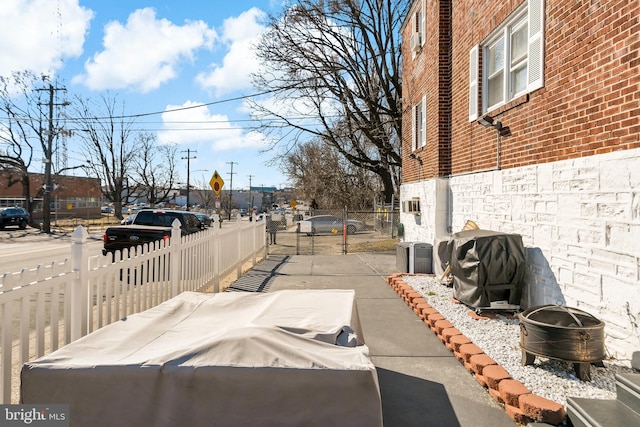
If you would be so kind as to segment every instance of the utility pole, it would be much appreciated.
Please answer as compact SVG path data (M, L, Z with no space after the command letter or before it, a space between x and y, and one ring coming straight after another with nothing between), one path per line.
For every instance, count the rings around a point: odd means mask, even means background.
M231 220L232 200L233 176L234 174L233 169L233 165L239 163L231 161L226 163L231 165L231 170L229 174L230 176L229 200L229 207L228 220Z
M249 212L253 212L253 201L251 185L253 176L255 175L248 175L249 181L249 202L250 200Z
M186 197L186 210L189 211L190 209L190 199L189 195L190 191L190 161L191 159L195 159L198 157L191 157L191 153L197 153L197 151L188 149L181 151L187 153L187 157L183 157L180 159L186 159L187 161L187 181L186 186L187 184Z
M58 103L54 103L54 96L56 91L67 90L63 88L54 87L50 82L47 88L41 88L36 90L41 91L49 91L49 100L48 104L49 110L49 126L47 138L47 146L45 152L45 181L43 197L43 204L42 208L43 216L43 232L47 233L51 233L51 194L53 189L52 180L53 141L54 137L54 123L53 119L54 109L55 105L64 106L69 105L69 102Z

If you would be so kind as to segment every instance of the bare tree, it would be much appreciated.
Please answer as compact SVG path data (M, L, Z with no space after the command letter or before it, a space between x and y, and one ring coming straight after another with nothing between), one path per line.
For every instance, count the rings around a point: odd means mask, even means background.
M40 101L40 93L37 89L45 78L39 78L29 71L14 72L10 77L0 77L0 113L3 117L0 123L0 168L8 177L6 184L9 187L18 183L22 186L25 207L32 217L34 206L31 193L29 169L34 166L34 162L40 160L38 153L43 153L46 159L52 160L52 153L49 153L48 140L49 142L48 118L42 110L42 106L48 103ZM43 187L39 188L36 195L42 194L46 190L43 181ZM31 226L38 226L32 221ZM58 125L53 128L58 130Z
M173 145L160 145L155 135L148 133L142 133L137 138L137 147L133 170L135 174L134 179L138 195L143 196L147 199L151 207L155 207L157 203L168 201L171 197L174 184L177 180L176 163L177 146Z
M261 73L254 75L255 86L261 90L271 92L276 102L251 102L256 117L262 119L261 130L280 142L287 140L285 151L291 150L293 145L311 137L323 142L328 148L336 151L354 166L370 171L380 178L384 200L390 200L399 190L401 159L401 115L400 27L405 17L410 1L350 0L331 1L315 0L298 0L280 16L271 16L267 31L255 48L264 68Z
M133 133L134 118L125 114L124 103L107 94L100 97L100 101L97 105L91 99L75 97L75 117L72 119L80 129L78 134L83 142L84 153L89 162L87 167L90 175L100 178L105 198L114 203L115 217L122 218L122 206L128 203L135 187L134 182L129 178L135 167L134 160L139 151L135 148Z
M372 200L371 195L379 191L380 184L373 173L364 169L356 167L347 161L336 151L327 152L323 143L319 141L311 141L299 145L287 155L284 170L293 179L296 189L302 194L298 195L308 200L315 200L319 207L323 209L341 209L345 207L352 210L372 209Z
M216 197L214 193L211 189L207 180L203 178L204 179L195 179L194 184L191 191L195 191L197 198L200 202L208 210L213 209L215 206Z

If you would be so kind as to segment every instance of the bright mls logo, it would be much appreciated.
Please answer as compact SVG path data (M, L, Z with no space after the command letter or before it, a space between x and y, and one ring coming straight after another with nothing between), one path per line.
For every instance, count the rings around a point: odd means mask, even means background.
M0 427L19 426L23 426L27 425L31 426L48 427L69 427L69 405L39 405L22 404L20 405L0 405Z

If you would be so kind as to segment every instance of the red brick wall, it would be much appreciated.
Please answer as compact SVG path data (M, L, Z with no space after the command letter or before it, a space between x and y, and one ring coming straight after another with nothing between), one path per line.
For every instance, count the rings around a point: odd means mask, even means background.
M450 1L435 2L439 7L430 22L434 25L438 24L439 35L438 44L438 88L439 90L437 102L438 114L438 171L438 176L445 176L451 174L451 147L450 143L451 139L451 84L450 86L452 68L449 66L451 54L451 13L452 7Z
M568 159L640 147L640 2L623 0L580 1L547 0L545 6L545 86L489 113L510 128L512 135L501 138L500 159L502 169ZM417 180L417 164L406 156L411 153L411 108L426 91L428 100L427 146L422 155L424 162L421 172L421 179L445 175L450 171L455 174L494 168L498 166L497 131L468 121L469 50L480 43L515 9L522 4L522 0L470 0L454 3L451 18L451 76L448 89L441 63L446 60L441 47L443 33L433 21L439 15L441 24L447 25L442 9L450 2L427 2L427 47L412 60L409 45L410 25L403 30L403 91L405 115L403 119L403 181ZM450 139L442 119L449 114L450 107ZM434 150L434 137L438 138L440 150ZM440 108L440 114L434 113L435 101ZM450 142L450 166L446 153ZM441 121L439 128L435 125L438 115Z
M409 39L413 32L413 17L416 8L421 6L423 0L416 0L402 32L403 78L403 157L403 180L407 181L448 174L450 169L450 88L450 76L451 70L449 66L450 48L450 1L437 2L427 1L425 10L426 22L426 37L422 49L414 55L410 47ZM422 159L422 166L415 160L407 157L412 151L412 108L421 101L425 94L427 98L426 146L419 148L413 153Z
M52 179L57 187L53 195L63 198L72 198L76 197L81 198L91 197L102 198L100 179L96 178L79 177L71 176L56 176ZM18 198L23 197L22 190L22 184L18 183L8 186L10 177L6 174L0 174L0 197L14 197ZM32 173L30 176L30 192L32 197L42 197L41 188L44 183L44 175Z
M428 73L427 58L429 42L425 43L421 52L413 55L410 45L410 37L414 33L413 18L416 8L420 6L422 0L417 0L411 9L402 30L402 63L403 101L402 132L402 148L403 158L402 177L403 181L410 181L417 180L419 175L424 176L424 172L417 161L408 157L412 152L412 121L413 107L420 102L431 79ZM426 154L422 148L415 152L418 157ZM427 41L430 36L427 30Z

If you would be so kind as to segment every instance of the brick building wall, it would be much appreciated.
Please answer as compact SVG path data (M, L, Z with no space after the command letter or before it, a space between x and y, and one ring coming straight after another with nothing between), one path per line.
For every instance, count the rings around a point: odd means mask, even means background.
M60 175L53 177L52 181L56 187L52 194L53 210L58 202L60 214L67 216L74 216L87 217L100 216L100 204L103 197L99 178L92 178ZM22 183L8 184L16 178L6 174L0 174L0 198L12 205L16 204L23 205L17 201L23 198ZM44 175L33 173L30 177L30 193L34 203L33 218L41 218L42 214L41 210L42 190L44 183ZM7 205L7 203L0 202L0 204Z
M629 359L640 350L640 333L636 319L640 318L640 106L640 2L545 0L544 5L544 86L487 113L510 128L511 135L499 137L496 130L469 120L470 52L526 1L472 0L452 3L451 26L449 102L442 101L435 107L429 104L428 118L439 114L431 108L450 108L450 139L433 143L431 132L422 151L423 164L420 175L411 154L411 116L403 124L403 181L400 201L419 197L422 211L420 216L402 212L400 218L405 230L405 240L433 242L440 237L460 230L468 219L477 222L481 228L521 234L527 250L527 273L523 306L556 303L580 307L605 321L607 352L618 359ZM440 64L417 56L403 56L403 95L406 100L447 94L441 85L434 84L434 75L443 76ZM437 146L450 148L449 166L445 166L446 156L426 152ZM427 31L434 28L434 22L427 23ZM427 84L415 77L425 75ZM440 8L443 2L429 2Z
M434 176L448 175L450 171L450 144L451 113L450 102L451 93L449 60L451 45L451 30L450 25L451 7L449 1L435 2L421 0L415 2L410 13L411 18L405 21L402 31L403 39L408 40L415 31L413 20L417 8L421 8L425 18L425 40L420 50L414 51L410 43L402 43L402 58L413 58L409 61L403 61L403 85L409 85L413 90L403 94L403 153L412 153L421 160L413 159L403 165L403 182ZM421 101L426 96L426 145L415 150L412 149L412 136L413 128L412 108Z
M402 178L403 182L422 179L426 176L433 176L433 171L426 171L417 160L409 158L409 154L413 153L421 158L424 154L423 165L427 162L428 150L421 148L417 150L412 150L412 141L413 123L412 110L414 106L420 102L428 87L434 83L434 76L427 64L429 61L434 62L437 58L434 54L431 42L426 42L417 53L413 50L409 41L411 36L415 31L414 17L417 9L422 8L425 2L421 0L416 0L413 5L401 30L402 34L402 41L401 52L403 60L403 67L402 74L403 88L402 143L403 162L402 169ZM427 141L432 137L428 132L432 127L432 117L427 114ZM435 165L435 157L428 161ZM411 91L405 91L404 87L410 87Z
M100 179L96 178L92 178L71 176L55 176L52 180L56 187L55 192L59 197L70 198L80 198L89 196L101 198L101 192ZM0 197L6 198L23 197L23 192L22 183L16 183L9 187L9 175L5 174L0 174ZM30 190L32 198L41 197L42 187L44 184L44 174L31 173L30 176ZM16 180L14 176L11 180Z
M500 165L498 165L498 139L494 129L484 127L468 120L469 52L472 47L480 43L523 2L519 1L475 1L456 2L452 22L453 45L451 58L452 78L452 122L451 153L453 174L500 167L504 169L546 162L550 162L640 147L640 2L629 2L625 0L577 1L547 0L545 4L545 52L544 87L529 94L517 98L489 114L511 128L512 135L500 138Z

